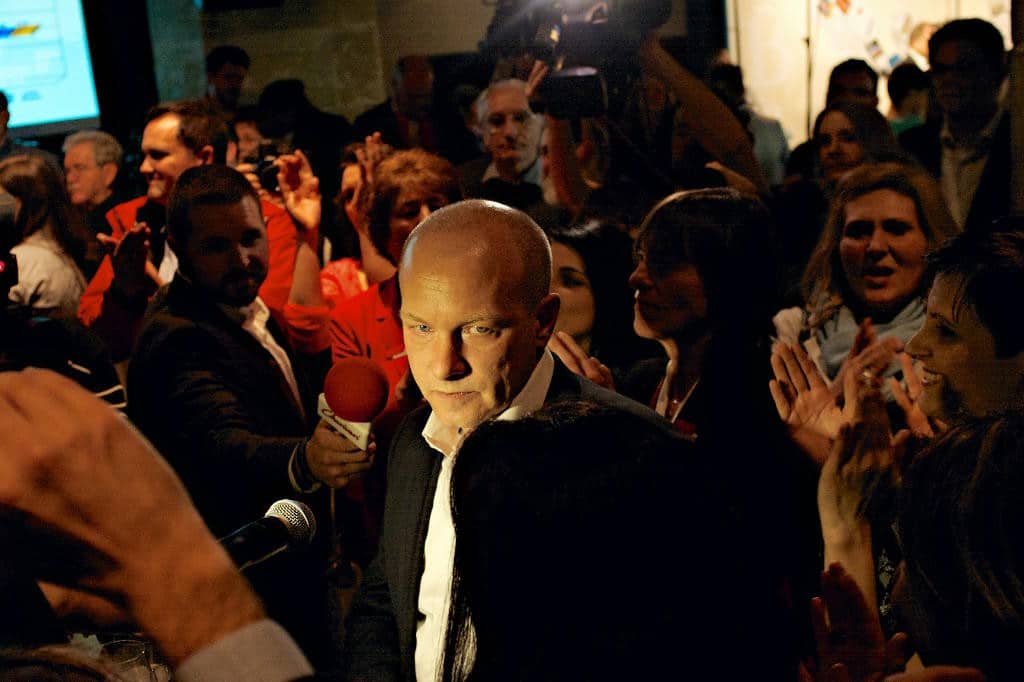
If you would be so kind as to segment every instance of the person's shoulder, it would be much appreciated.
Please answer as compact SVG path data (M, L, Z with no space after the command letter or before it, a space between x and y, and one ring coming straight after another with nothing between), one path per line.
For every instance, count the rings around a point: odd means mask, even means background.
M49 269L62 267L64 262L59 254L54 250L54 246L44 243L29 241L24 241L9 249L11 253L19 258L19 274L23 276L32 269L39 268Z
M654 391L658 384L665 375L666 361L664 357L642 359L625 369L616 376L616 384L619 391L625 396L636 401L649 401L653 395Z
M367 320L382 304L379 283L375 283L365 290L335 301L330 314L330 319L340 322L353 322Z
M355 258L347 257L326 263L321 270L320 276L324 297L337 306L344 301L365 291L364 285L365 277L362 273L361 262Z
M421 433L431 413L431 409L429 404L425 403L409 412L400 422L392 440L393 448L399 448L410 443L418 439L422 440Z
M261 213L265 219L269 221L272 218L276 218L282 215L288 215L285 209L264 198L260 198L259 201Z
M807 312L802 308L796 306L781 310L771 319L775 330L776 337L781 341L788 343L795 343L801 334L807 327Z
M160 288L151 299L144 317L138 340L140 345L144 338L161 338L185 329L199 329L195 302L192 300L186 287L178 286L173 279L171 283Z
M587 379L573 373L557 360L551 387L545 401L546 403L577 399L592 402L633 414L651 422L660 428L668 424L647 406L626 395L601 387Z
M114 236L118 236L134 225L139 210L146 204L148 197L144 195L117 204L107 212L105 217L112 228Z
M386 117L392 115L390 100L384 100L384 101L372 106L358 115L354 120L352 124L357 134L369 135L376 131L372 130L375 123Z

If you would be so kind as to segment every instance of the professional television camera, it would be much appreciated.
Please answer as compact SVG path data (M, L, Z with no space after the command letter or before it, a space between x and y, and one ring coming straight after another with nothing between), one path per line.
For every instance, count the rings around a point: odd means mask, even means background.
M481 47L482 52L502 57L514 56L528 52L552 66L541 87L541 94L550 113L557 118L579 118L603 114L608 106L607 87L603 73L611 63L628 61L636 51L644 35L667 21L671 13L671 0L498 0L495 13Z

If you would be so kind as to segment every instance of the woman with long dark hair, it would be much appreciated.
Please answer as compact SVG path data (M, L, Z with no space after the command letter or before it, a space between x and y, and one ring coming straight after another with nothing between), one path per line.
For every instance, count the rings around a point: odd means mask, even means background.
M0 162L0 188L15 199L15 213L13 231L3 237L3 244L15 244L10 250L17 260L19 277L9 294L10 300L35 309L42 313L71 317L75 316L86 281L76 261L82 255L83 245L75 236L72 223L73 215L64 180L59 170L39 153L13 156Z

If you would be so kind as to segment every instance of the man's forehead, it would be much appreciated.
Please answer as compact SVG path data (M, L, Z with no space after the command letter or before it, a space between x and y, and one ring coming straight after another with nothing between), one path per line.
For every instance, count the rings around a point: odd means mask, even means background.
M86 141L82 141L71 146L66 152L65 157L86 157L90 159L94 158L94 152L93 143Z
M401 315L409 319L413 318L439 325L449 324L456 326L472 321L504 319L517 316L526 307L516 299L514 283L501 281L500 277L484 271L471 271L454 268L427 268L423 271L407 270L401 278L402 294Z
M158 137L165 140L172 140L180 143L180 129L181 121L179 115L172 113L166 113L150 121L145 127L143 133L144 142L148 136L151 140Z
M491 111L529 111L529 103L525 93L521 89L511 86L501 87L488 93L488 109Z
M204 235L209 234L224 234L241 230L265 227L265 223L257 201L251 197L247 196L238 202L225 204L221 203L194 205L189 212L189 217L194 231L198 234L201 230Z
M239 75L243 76L247 74L248 69L242 65L234 64L227 62L225 62L216 73L216 75L226 76L231 75Z

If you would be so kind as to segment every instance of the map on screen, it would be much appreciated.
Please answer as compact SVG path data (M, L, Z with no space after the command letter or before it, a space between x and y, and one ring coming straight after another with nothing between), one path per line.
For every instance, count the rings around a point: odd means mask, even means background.
M0 89L8 96L10 116L9 129L14 137L28 137L65 132L99 125L99 111L82 9L81 0L0 0Z

